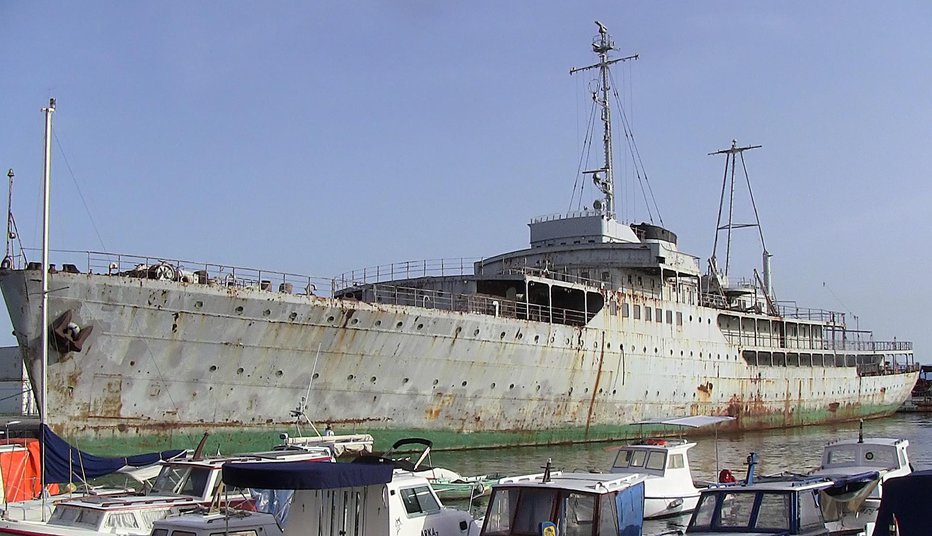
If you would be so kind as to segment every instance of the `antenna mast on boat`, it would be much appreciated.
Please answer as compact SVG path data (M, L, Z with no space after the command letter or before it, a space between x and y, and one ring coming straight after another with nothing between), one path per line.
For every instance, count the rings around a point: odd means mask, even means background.
M763 266L763 283L764 291L768 301L773 300L770 261L771 256L767 250L757 209L743 156L745 151L763 147L759 145L753 145L738 147L736 140L732 140L732 147L710 153L708 155L726 155L726 160L719 207L717 226L710 266L713 273L720 281L724 280L726 284L729 271L732 239L732 233L735 229L751 227L757 227L761 243ZM734 223L734 216L735 176L738 157L740 157L751 203L754 213L755 223ZM726 247L724 271L720 271L716 257L719 234L726 230ZM725 203L726 188L728 192L727 224L722 222L722 214Z
M595 207L598 211L600 207L605 217L615 219L615 203L612 148L611 112L609 97L610 92L609 77L609 66L616 63L638 58L638 54L616 59L609 59L608 53L614 49L614 44L604 25L598 21L594 21L599 29L599 35L594 38L592 45L593 50L599 57L598 63L584 67L571 69L570 74L598 68L600 72L598 90L593 92L593 98L601 109L601 117L603 124L603 140L604 162L602 168L583 172L587 174L592 174L594 183L604 195L602 207L597 201Z
M56 104L55 99L51 97L48 107L42 109L46 116L45 141L43 213L42 260L41 286L42 290L41 303L41 387L40 414L40 428L42 457L41 483L42 509L42 521L46 521L45 499L46 477L45 465L46 455L46 439L45 428L47 424L47 419L48 341L49 322L48 317L48 296L49 250L49 215L52 117Z

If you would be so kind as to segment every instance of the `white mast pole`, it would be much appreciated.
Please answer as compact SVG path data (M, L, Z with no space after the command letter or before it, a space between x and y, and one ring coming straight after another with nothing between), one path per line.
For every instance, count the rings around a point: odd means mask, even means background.
M52 118L52 114L55 110L55 99L51 97L48 107L42 109L46 116L45 143L43 213L42 262L41 285L42 289L41 306L41 375L40 426L42 457L41 483L42 509L42 520L46 521L45 499L46 477L45 471L46 449L46 443L44 435L44 429L47 424L47 378L48 356L48 296L49 250L49 214Z

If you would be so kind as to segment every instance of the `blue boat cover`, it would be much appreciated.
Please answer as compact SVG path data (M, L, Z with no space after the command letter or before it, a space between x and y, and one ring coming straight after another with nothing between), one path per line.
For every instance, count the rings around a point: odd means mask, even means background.
M171 450L124 457L102 457L86 453L77 449L55 434L47 425L43 424L41 428L45 452L44 467L45 483L65 483L79 481L84 481L113 473L126 466L138 467L154 464L162 460L170 459L183 454L184 450Z
M877 515L874 536L891 536L895 533L899 536L924 536L929 534L930 528L930 520L928 498L932 493L932 470L925 470L912 473L902 477L892 478L883 483L882 501ZM891 524L898 528L896 533L890 530Z
M391 482L393 469L393 464L372 464L338 463L300 461L298 462L228 462L222 466L222 479L225 484L245 488L289 490L308 490L366 486Z

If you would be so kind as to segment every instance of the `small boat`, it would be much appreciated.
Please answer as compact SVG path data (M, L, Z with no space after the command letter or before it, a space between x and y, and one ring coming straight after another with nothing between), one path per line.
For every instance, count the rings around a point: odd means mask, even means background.
M701 488L695 486L689 465L687 451L697 444L683 439L649 438L620 448L609 472L620 474L642 474L646 476L645 484L644 519L649 519L680 515L691 512L698 502ZM696 428L734 420L731 416L692 416L681 418L651 420L638 423L644 425L668 425Z
M97 496L87 495L56 501L50 517L46 521L35 519L0 519L0 535L35 536L91 536L101 534L134 535L149 534L155 520L213 505L219 505L249 509L254 508L254 499L249 490L242 489L226 490L221 481L222 466L227 462L272 464L283 463L333 462L329 448L321 447L316 449L282 450L243 455L173 460L166 461L147 494L128 494Z
M565 473L552 470L549 459L542 474L502 478L493 488L482 526L482 536L508 536L546 534L601 536L640 536L643 525L645 476L633 474L623 475L604 473Z
M754 471L758 458L753 453L748 458L748 477L742 482L714 484L702 491L697 506L692 515L686 530L686 535L707 536L726 534L748 536L779 535L844 535L863 534L863 526L859 528L844 527L838 524L839 518L848 513L847 507L857 509L878 482L880 476L876 471L835 477L786 474L756 477Z
M430 454L433 444L430 440L422 438L404 438L395 442L389 450L384 453L383 457L392 460L396 467L412 472L427 479L438 496L444 499L453 500L471 500L489 494L492 486L500 480L504 475L493 474L489 475L464 476L450 469L431 466Z
M877 517L886 481L890 479L904 476L913 472L908 455L909 440L896 438L863 438L863 420L857 440L851 439L832 441L825 445L820 465L811 475L818 476L843 476L873 471L879 472L879 483L858 509L849 511L839 520L840 526L848 528L862 528Z
M231 487L271 490L294 490L284 528L286 534L363 534L367 536L476 536L480 527L467 512L444 507L427 479L414 473L396 468L390 459L361 458L355 463L317 464L295 463L228 463L223 466L223 483ZM258 515L252 519L262 520Z

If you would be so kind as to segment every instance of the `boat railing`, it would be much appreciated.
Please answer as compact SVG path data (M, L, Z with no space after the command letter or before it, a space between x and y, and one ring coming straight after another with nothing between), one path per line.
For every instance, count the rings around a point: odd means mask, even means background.
M818 322L840 326L845 325L846 317L846 313L817 308L800 307L793 302L777 302L775 305L778 315L785 318L790 319ZM700 297L700 305L725 310L733 309L729 305L727 299L720 294L712 292L705 292Z
M413 261L406 261L358 269L343 273L334 278L335 289L343 289L363 285L399 280L438 276L452 276L473 275L474 269L474 264L480 258L448 258L444 259L429 259Z
M290 294L332 296L334 291L334 279L328 278L194 261L93 251L54 250L55 259L62 264L51 264L51 270L64 272L81 273L79 266L83 266L85 273L183 282L230 288L275 291ZM40 263L32 262L22 267L39 269Z
M412 306L499 317L574 325L585 325L587 321L587 313L583 311L548 306L484 295L452 293L430 289L423 289L383 284L372 284L350 293L354 297L363 301L389 305ZM594 312L588 314L589 319L594 316Z

